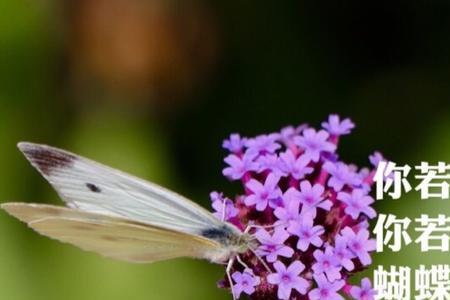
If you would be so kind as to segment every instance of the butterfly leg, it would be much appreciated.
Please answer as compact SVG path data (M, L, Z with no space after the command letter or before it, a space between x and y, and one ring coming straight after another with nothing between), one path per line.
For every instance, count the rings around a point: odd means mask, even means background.
M233 266L235 259L235 257L231 257L228 262L226 270L226 273L230 286L233 299L233 300L237 300L235 295L233 282L230 274L232 266Z
M243 262L239 255L236 255L236 258L239 263L246 269L250 269L248 265Z
M255 250L249 247L249 249L262 264L267 271L271 273L272 273L272 271L265 261L257 254Z

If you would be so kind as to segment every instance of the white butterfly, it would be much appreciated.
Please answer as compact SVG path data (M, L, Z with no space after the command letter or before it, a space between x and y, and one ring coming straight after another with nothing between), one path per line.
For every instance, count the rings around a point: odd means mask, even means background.
M26 157L53 186L68 207L38 204L16 203L5 203L0 206L9 213L27 224L36 231L47 236L111 258L133 262L143 263L182 257L188 257L206 259L214 263L227 263L227 274L231 287L233 286L229 272L236 258L243 264L238 255L248 251L253 251L252 238L247 231L243 232L233 225L215 218L210 212L184 197L155 184L140 179L69 152L48 146L22 142L18 146Z

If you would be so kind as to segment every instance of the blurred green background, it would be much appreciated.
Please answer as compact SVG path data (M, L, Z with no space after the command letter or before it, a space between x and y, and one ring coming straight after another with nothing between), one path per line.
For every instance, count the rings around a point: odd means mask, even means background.
M94 0L62 1L1 0L0 28L0 201L18 201L60 203L52 189L25 160L15 147L17 141L25 140L63 147L169 187L207 206L209 191L220 190L232 195L240 188L227 182L221 175L223 152L220 146L223 138L234 132L250 135L278 130L285 125L307 122L318 126L331 112L350 117L358 124L353 134L342 141L340 152L345 160L367 166L367 155L378 149L389 158L399 163L450 161L450 3L445 1L380 1L368 3L357 1L276 1L265 3L258 1ZM39 236L2 212L0 218L0 299L60 300L123 299L230 299L229 294L216 288L216 282L222 275L222 268L202 261L183 259L146 265L133 265L112 261ZM376 204L378 211L412 217L422 214L450 213L450 202L439 200L421 201L416 191L399 200L384 200ZM449 253L421 253L415 245L399 253L386 252L375 256L375 264L405 264L414 268L420 263L448 263Z

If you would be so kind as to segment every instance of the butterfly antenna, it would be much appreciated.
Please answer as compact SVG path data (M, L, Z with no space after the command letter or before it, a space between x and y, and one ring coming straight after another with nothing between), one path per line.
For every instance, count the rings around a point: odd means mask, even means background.
M232 266L234 262L234 257L229 259L226 270L226 273L230 286L233 299L233 300L237 300L235 294L234 290L234 286L230 273Z
M251 229L267 229L276 227L280 225L281 224L265 225L260 225L250 224L249 226L248 224L244 232L248 234Z

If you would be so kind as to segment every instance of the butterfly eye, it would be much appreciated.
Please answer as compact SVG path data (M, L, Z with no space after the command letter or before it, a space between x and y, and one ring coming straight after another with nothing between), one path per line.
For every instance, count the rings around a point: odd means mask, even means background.
M91 191L96 193L100 193L101 191L101 190L97 185L90 183L86 183L86 187Z

